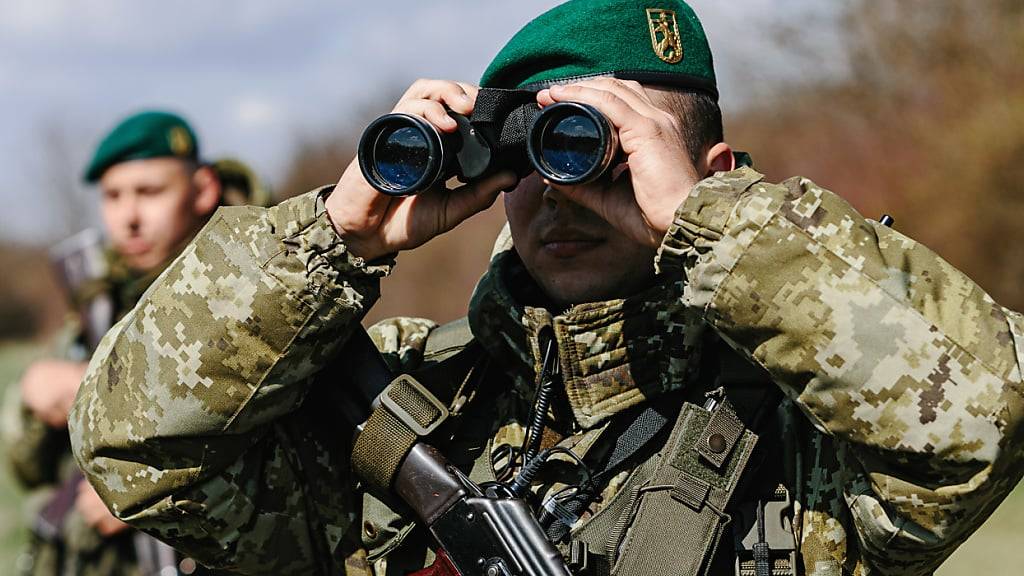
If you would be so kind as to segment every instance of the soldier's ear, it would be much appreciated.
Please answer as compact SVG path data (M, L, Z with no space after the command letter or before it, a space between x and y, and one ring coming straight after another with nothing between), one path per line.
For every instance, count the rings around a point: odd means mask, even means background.
M719 142L707 150L705 157L705 165L707 168L704 178L710 176L717 172L725 172L734 170L736 166L736 160L732 149L730 145L724 142Z
M205 216L210 214L219 206L222 190L220 181L213 169L207 166L202 166L197 169L193 175L193 183L196 193L193 204L193 211L200 216Z

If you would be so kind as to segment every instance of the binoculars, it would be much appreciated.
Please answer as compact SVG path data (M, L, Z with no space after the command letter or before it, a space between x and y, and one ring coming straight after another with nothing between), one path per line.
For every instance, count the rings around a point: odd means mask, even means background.
M465 182L476 180L504 169L513 169L521 178L533 169L552 182L566 185L586 183L598 178L611 166L619 151L617 134L603 114L592 106L573 102L558 103L539 109L534 90L480 89L472 117L448 112L458 125L453 133L442 132L421 117L396 113L380 116L365 129L358 146L358 159L363 176L376 189L385 194L399 196L416 194L454 176Z

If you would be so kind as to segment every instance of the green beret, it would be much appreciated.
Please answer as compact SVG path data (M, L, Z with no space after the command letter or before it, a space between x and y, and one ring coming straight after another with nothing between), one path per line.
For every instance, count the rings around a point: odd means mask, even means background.
M710 49L703 29L693 10L684 2L677 0L651 0L646 2L627 0L571 0L537 17L516 34L497 55L482 76L480 83L483 87L508 88L538 88L594 76L609 76L653 84L673 86L706 92L717 98L718 94Z
M159 111L147 111L129 117L116 126L100 143L84 174L84 180L88 183L96 183L106 170L116 164L125 161L161 157L176 157L184 159L197 160L199 156L198 143L194 132L185 120L175 114Z

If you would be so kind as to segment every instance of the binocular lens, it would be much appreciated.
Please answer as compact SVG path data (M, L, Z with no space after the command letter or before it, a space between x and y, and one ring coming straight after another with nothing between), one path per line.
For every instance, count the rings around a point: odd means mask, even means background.
M528 173L531 165L543 177L554 183L566 185L583 184L597 179L609 168L619 151L618 137L605 116L593 106L575 102L554 103L538 111L534 91L481 91L482 104L470 119L450 111L458 127L451 133L441 132L422 117L407 114L393 113L379 117L366 128L359 143L358 158L361 171L369 184L384 194L399 196L420 193L455 175L464 181L472 181L504 169L512 169L521 177Z
M377 173L383 180L393 184L397 188L408 188L424 177L429 157L429 148L425 134L416 128L412 127L401 127L383 133L379 137L375 153Z
M404 114L389 114L379 118L369 125L363 134L359 144L358 155L361 170L369 183L384 194L396 195L414 194L428 188L440 178L442 171L442 138L434 127L421 118Z
M550 105L543 110L531 129L528 144L528 155L536 170L544 177L553 182L561 184L581 184L595 179L607 169L618 147L616 134L612 131L603 115L593 107L581 103L566 102Z
M601 142L599 128L589 117L572 115L552 122L540 136L540 152L542 163L554 174L563 178L576 178L592 170L601 160Z

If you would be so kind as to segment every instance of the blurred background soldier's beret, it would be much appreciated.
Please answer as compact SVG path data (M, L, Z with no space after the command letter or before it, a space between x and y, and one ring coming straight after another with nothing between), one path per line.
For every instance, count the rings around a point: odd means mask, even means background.
M493 60L481 78L481 86L503 88L538 88L594 76L610 76L653 84L673 86L706 92L717 98L717 89L711 54L703 28L692 9L684 2L676 0L572 0L545 13L530 22L512 38Z
M124 120L113 129L100 143L84 174L84 180L88 183L96 183L106 170L116 164L125 161L161 157L175 157L197 161L199 157L199 146L194 132L187 122L178 115L161 111L146 111L134 115Z

